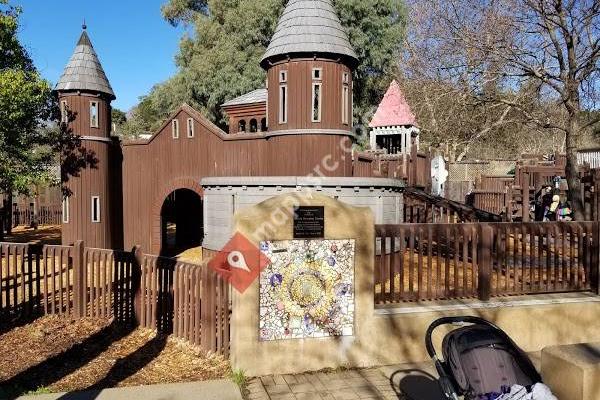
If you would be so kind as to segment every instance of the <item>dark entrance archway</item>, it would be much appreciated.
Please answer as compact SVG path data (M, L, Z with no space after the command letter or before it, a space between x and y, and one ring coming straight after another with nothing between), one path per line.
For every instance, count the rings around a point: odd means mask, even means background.
M203 237L203 202L201 196L189 189L179 189L170 193L164 201L161 210L160 218L161 220L161 256L174 256L183 252L189 249L201 246Z

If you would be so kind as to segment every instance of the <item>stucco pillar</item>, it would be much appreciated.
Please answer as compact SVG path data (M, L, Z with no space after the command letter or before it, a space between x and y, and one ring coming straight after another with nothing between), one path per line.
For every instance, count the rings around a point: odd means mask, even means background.
M259 247L260 241L289 240L293 239L293 205L324 206L325 216L325 239L335 240L342 239L355 239L355 267L354 285L355 297L354 336L347 336L269 341L259 341L259 281L255 281L244 293L235 292L232 299L233 305L231 327L231 362L234 369L242 369L250 376L286 373L292 373L344 366L362 366L370 364L365 348L373 333L369 328L369 320L372 316L374 308L374 220L370 209L350 206L329 197L312 193L308 195L293 193L279 196L239 212L235 216L236 231L244 235Z

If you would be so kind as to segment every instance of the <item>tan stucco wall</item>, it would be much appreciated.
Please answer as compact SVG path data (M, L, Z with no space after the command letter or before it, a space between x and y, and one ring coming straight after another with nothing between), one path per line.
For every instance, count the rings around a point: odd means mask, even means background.
M431 322L441 316L470 314L479 316L497 323L526 351L538 351L549 345L596 341L600 341L600 324L596 324L600 311L600 301L513 307L503 306L495 308L424 312L382 315L374 309L373 293L374 261L374 228L373 217L369 209L352 207L325 196L314 194L310 197L299 197L295 195L282 195L240 212L235 217L236 229L257 244L262 240L292 240L293 224L291 211L294 204L325 206L325 239L356 239L355 271L356 300L355 336L347 337L259 342L259 286L257 281L243 294L235 293L233 297L233 312L231 324L231 355L232 367L242 369L250 376L311 371L342 366L362 367L428 360L424 344L425 331ZM440 330L435 337L439 343L444 332ZM280 221L265 228L265 221Z
M451 310L383 316L374 314L369 320L369 329L378 333L372 337L368 351L371 365L381 365L428 360L424 344L425 333L430 323L441 316L466 315L475 315L493 322L505 330L514 341L527 352L539 351L548 346L559 344L566 344L596 341L600 338L600 326L597 322L600 311L600 302L591 302L584 301L577 303L510 307L510 302L503 307L473 310ZM438 345L446 331L441 328L434 336Z
M542 375L545 383L550 386L554 394L561 400L597 400L600 396L600 343L586 343L573 345L548 347L542 351Z

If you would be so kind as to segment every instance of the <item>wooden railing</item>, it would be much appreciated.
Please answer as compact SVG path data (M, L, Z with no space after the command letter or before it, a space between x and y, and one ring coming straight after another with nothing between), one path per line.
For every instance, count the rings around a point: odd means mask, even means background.
M485 175L478 178L476 184L477 188L481 190L493 191L504 192L506 187L514 184L514 176L508 175L500 175L494 176L490 175L486 176Z
M228 284L220 276L205 265L195 265L168 258L146 255L137 247L130 252L90 248L85 248L81 241L72 246L46 246L42 247L25 244L0 243L0 320L12 320L18 318L30 318L42 315L64 315L73 318L91 317L112 318L125 323L137 323L142 326L178 336L209 351L227 354L229 350L230 293Z
M488 301L492 296L519 295L562 292L598 291L598 276L599 224L595 222L573 223L413 224L391 225L376 225L375 300L377 305L394 304L410 301L418 301L475 298Z
M409 187L429 188L431 184L431 154L417 151L417 146L413 144L410 154L383 154L376 152L358 152L353 154L353 177L377 177L399 179L405 180Z
M484 282L489 282L489 292L493 296L561 292L589 291L598 289L598 251L599 247L598 222L578 222L576 223L518 223L500 224L484 227L484 231L490 250L490 262L481 265L481 273L485 274ZM485 252L485 247L481 250Z
M405 188L403 197L404 203L403 221L406 223L452 223L475 222L498 222L502 220L501 216L481 209L441 197L432 195L422 190L413 188Z
M472 191L473 199L473 206L479 209L487 211L498 215L503 214L505 215L511 211L512 207L512 194L507 187L501 190L491 189L476 189Z

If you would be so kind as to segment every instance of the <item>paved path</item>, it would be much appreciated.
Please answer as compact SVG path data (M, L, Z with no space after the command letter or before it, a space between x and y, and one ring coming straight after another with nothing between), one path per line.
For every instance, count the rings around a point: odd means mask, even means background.
M16 400L134 400L242 400L241 394L237 386L230 380L216 380L214 381L208 381L189 383L156 385L116 388L107 389L99 391L90 391L66 393L62 393L20 397Z
M247 400L355 400L378 399L386 400L390 399L415 400L444 400L438 388L433 368L430 364L406 365L393 366L371 369L308 373L297 375L279 375L256 378L250 381L246 395Z

